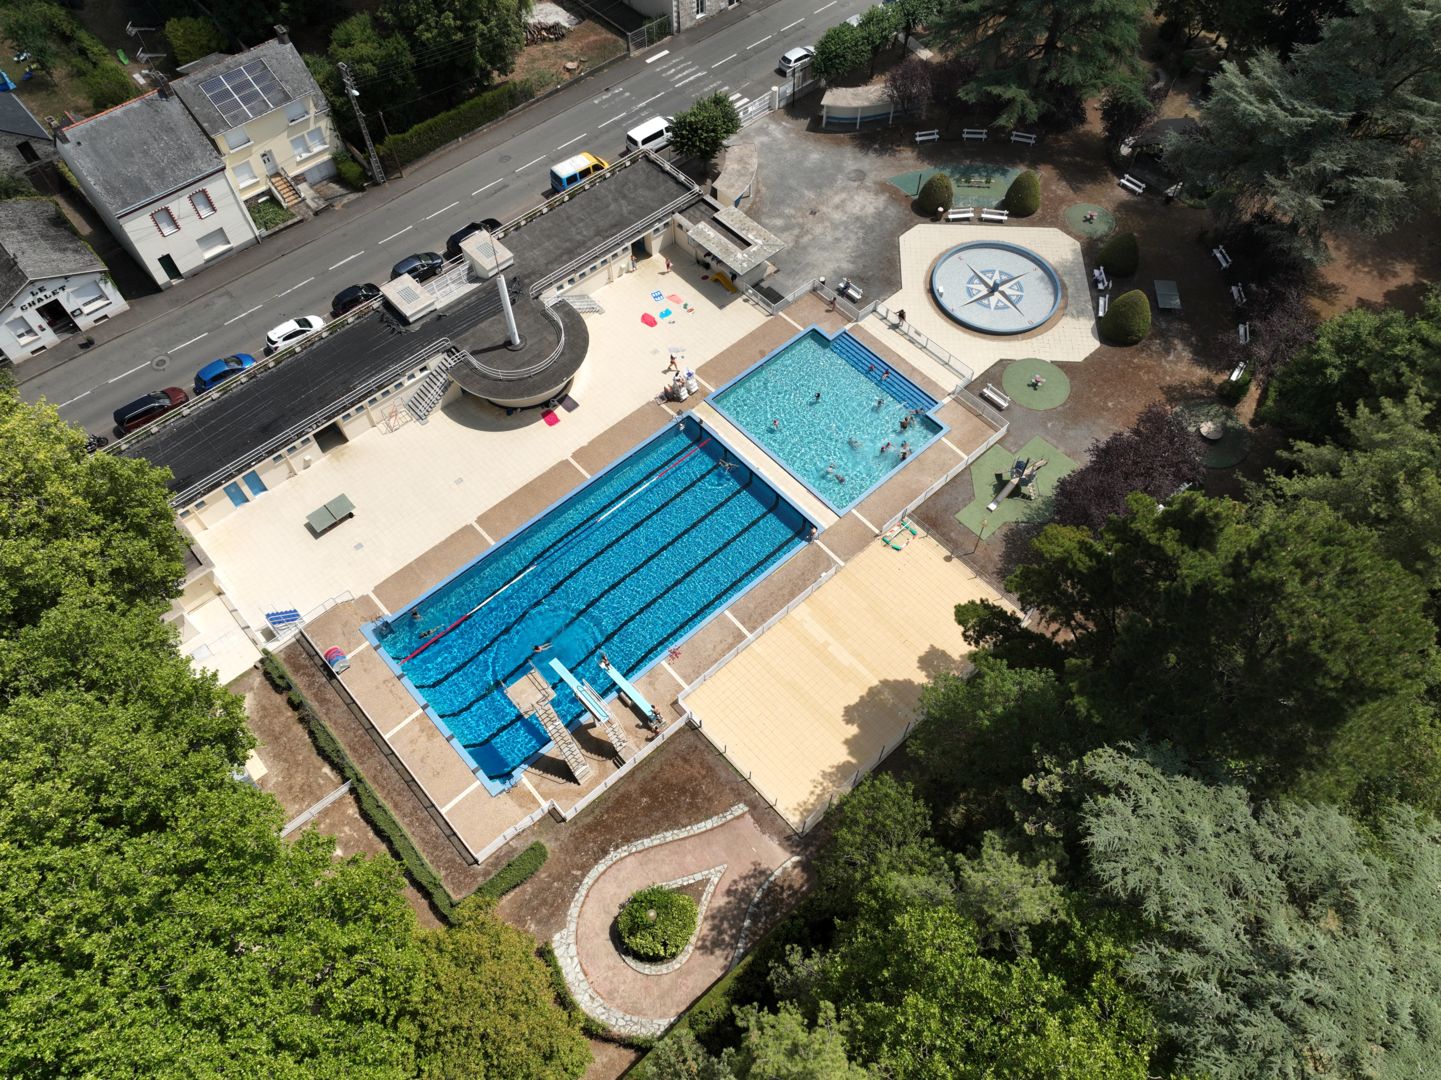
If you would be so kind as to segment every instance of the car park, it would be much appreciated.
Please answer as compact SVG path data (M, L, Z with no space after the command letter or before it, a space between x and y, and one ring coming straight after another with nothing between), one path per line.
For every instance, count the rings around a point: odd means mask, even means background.
M441 255L435 252L418 252L406 257L393 266L390 275L391 281L407 274L417 282L426 280L438 273L444 261Z
M461 243L468 237L477 232L484 231L494 234L501 228L502 224L498 219L486 218L479 222L473 222L454 233L448 238L444 253L446 260L459 258L461 254Z
M550 169L550 186L553 193L559 194L609 167L609 163L587 152L582 152L555 164Z
M663 149L669 145L672 137L673 123L672 118L656 116L628 131L625 136L627 154L646 149L656 151Z
M202 394L228 379L253 366L256 361L252 355L241 353L212 361L197 372L194 382L194 394Z
M180 387L169 387L149 393L115 410L113 416L117 434L125 435L157 419L166 413L184 405L189 401L189 395Z
M350 286L340 292L333 298L331 311L332 317L342 316L355 308L376 298L381 295L379 287L372 283L363 283Z
M312 315L305 315L289 320L276 327L266 336L266 351L267 355L321 330L325 324L324 318Z
M782 56L777 69L780 74L790 75L799 68L808 65L813 60L815 51L812 47L797 47L786 51Z

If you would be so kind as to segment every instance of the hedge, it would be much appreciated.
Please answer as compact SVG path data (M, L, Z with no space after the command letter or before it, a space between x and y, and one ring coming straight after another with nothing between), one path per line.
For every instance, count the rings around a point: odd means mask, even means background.
M338 176L342 183L356 191L363 189L366 185L368 177L364 167L347 154L337 154L333 156Z
M1252 376L1250 372L1246 372L1237 380L1226 379L1220 383L1217 389L1217 396L1225 403L1231 405L1237 405L1246 395L1252 383Z
M916 199L916 209L924 215L934 214L938 208L947 209L951 208L953 202L954 190L950 177L946 173L937 172L924 183Z
M1110 344L1124 346L1134 345L1145 339L1151 328L1151 311L1150 302L1146 294L1140 290L1132 290L1116 298L1111 304L1100 324L1101 335Z
M439 875L423 856L385 803L368 784L320 715L295 685L282 661L267 650L262 652L262 670L266 678L277 691L285 694L289 703L305 723L316 749L338 773L351 782L363 816L382 838L392 853L403 865L409 877L427 896L445 922L453 922L455 901L446 889Z
M535 841L507 863L494 875L483 883L477 891L481 895L496 900L523 884L539 870L548 857L548 850L542 841Z
M618 931L622 942L632 955L646 961L668 961L679 955L695 933L698 920L698 905L691 896L659 886L652 886L635 892L623 907L618 918Z
M1128 277L1135 274L1139 265L1139 246L1137 238L1133 232L1118 233L1103 245L1097 255L1097 263L1105 269L1110 277Z
M393 134L381 143L379 149L384 159L405 165L473 132L534 96L534 90L527 80L517 80L483 92L452 109L425 120L405 131Z
M1004 205L1012 217L1028 217L1038 212L1041 201L1041 191L1039 175L1034 171L1029 170L1021 172L1012 183L1005 197Z

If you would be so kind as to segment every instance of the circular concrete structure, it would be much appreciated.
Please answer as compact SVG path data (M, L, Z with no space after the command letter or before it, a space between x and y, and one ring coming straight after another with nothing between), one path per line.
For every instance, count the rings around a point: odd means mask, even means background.
M931 274L931 294L949 318L969 329L989 335L1020 334L1044 325L1056 312L1063 294L1058 274L1044 258L1022 246L1000 241L978 241L953 247L941 256Z

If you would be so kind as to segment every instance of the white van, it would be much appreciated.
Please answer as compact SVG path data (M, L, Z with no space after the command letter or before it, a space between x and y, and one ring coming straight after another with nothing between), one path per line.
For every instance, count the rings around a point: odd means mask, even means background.
M669 145L672 137L672 122L671 118L657 116L650 119L627 132L626 137L626 152L630 153L645 149L658 151Z

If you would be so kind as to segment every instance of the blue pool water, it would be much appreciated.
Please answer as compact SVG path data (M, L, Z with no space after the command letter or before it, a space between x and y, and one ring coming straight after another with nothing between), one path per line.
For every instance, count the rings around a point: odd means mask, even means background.
M688 420L653 439L404 611L373 627L379 647L394 661L430 710L498 791L548 740L539 724L517 712L503 690L523 675L533 658L552 685L561 682L548 663L553 656L607 697L614 687L598 663L602 649L620 671L634 679L725 604L804 543L812 524L717 442ZM584 708L568 689L560 685L553 705L568 725L581 718ZM480 610L411 659L403 659L427 641L423 630L448 627L480 604Z
M912 458L947 430L928 415L938 403L845 332L830 338L813 327L765 358L712 397L711 404L838 513L853 505L902 465L902 443L909 443ZM904 429L901 424L908 416L912 422Z

